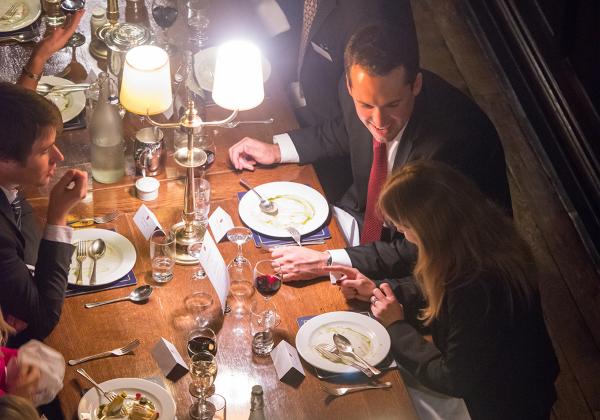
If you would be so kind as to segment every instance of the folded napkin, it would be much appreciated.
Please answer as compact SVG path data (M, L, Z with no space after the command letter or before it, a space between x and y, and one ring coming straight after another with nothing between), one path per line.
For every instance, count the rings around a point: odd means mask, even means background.
M112 289L125 287L137 284L137 279L132 269L128 274L123 277L115 282L97 286L91 287L83 287L75 285L69 284L67 288L65 296L68 297L75 296L92 293L100 291L108 290Z
M252 232L254 242L256 247L267 246L267 247L279 245L293 245L297 244L291 238L275 238L258 232L250 228ZM321 229L306 235L302 235L301 240L303 241L314 241L330 239L331 235L328 227L324 225ZM247 192L238 192L238 200L242 198Z

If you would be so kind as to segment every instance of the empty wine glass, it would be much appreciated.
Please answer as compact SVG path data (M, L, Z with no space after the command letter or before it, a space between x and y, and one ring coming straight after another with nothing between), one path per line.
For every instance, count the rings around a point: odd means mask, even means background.
M247 306L248 300L254 292L252 280L253 273L251 263L247 260L246 260L240 264L232 260L227 266L230 282L230 294L235 298L235 302L232 305L232 312L236 317L241 318L247 311Z
M237 255L232 262L233 263L240 266L249 262L243 255L243 246L252 236L252 232L248 228L242 227L234 227L227 231L227 237L229 241L234 242L237 246Z
M206 399L211 388L215 380L218 370L216 358L213 354L207 351L203 351L195 354L191 357L190 374L192 378L192 382L189 387L189 393L198 399L190 408L189 413L191 419L212 419L215 410L214 405L207 403Z
M189 295L185 298L184 303L189 312L194 316L194 323L195 327L206 327L209 323L209 319L202 314L213 304L213 299L211 294L206 292L200 291L196 291Z
M192 45L198 49L205 47L208 38L207 35L207 29L210 22L208 14L209 8L209 0L189 0L186 2L187 16L187 21Z
M87 71L83 65L77 61L76 52L77 47L79 47L85 44L86 39L84 35L80 33L76 32L71 36L67 42L67 46L71 47L72 51L71 56L71 61L67 66L58 76L63 77L75 83L83 82L87 77L88 74Z
M161 28L163 31L163 38L162 45L169 55L171 55L177 50L175 46L169 43L167 30L176 22L178 14L178 9L177 0L153 0L152 5L152 14L155 21Z
M203 240L205 233L206 229L206 225L203 221L196 219L193 224L198 228L197 237L197 242L190 244L187 249L187 253L195 259L199 259L202 253L203 244ZM198 262L199 266L197 271L193 274L192 279L197 280L205 279L207 275L200 262Z

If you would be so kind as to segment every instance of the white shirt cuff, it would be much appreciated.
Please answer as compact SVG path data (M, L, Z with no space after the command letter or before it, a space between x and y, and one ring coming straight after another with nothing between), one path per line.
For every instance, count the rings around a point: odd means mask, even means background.
M273 143L279 145L281 157L281 163L298 163L300 159L298 154L292 141L290 136L286 133L273 136Z
M332 259L332 264L337 265L341 265L345 266L352 267L351 259L350 258L348 252L343 249L335 249L331 250L326 251L331 255Z
M73 228L66 226L62 226L46 224L46 225L43 237L46 240L57 242L68 243L72 243Z

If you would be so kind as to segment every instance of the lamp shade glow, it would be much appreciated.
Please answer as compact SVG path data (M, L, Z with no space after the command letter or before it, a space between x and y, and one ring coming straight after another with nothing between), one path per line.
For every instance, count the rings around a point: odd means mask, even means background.
M171 105L172 100L169 58L167 53L161 48L150 45L134 47L126 54L120 93L120 101L123 107L133 113L140 115L152 115L161 113L167 110Z
M229 41L219 47L215 66L213 90L213 102L226 109L239 111L251 109L259 105L264 100L261 54L259 49L254 45L245 41Z

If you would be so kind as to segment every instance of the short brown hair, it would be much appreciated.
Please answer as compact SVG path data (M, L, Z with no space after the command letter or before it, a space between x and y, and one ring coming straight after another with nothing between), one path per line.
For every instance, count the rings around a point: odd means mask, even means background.
M24 165L31 152L33 143L39 138L43 131L52 128L59 134L62 130L62 119L58 108L52 103L33 91L7 82L0 82L0 159L17 161Z
M349 40L344 53L345 68L347 77L350 83L350 69L353 65L357 65L366 70L370 75L379 76L385 76L393 70L402 66L406 73L406 82L412 84L419 71L419 52L417 43L414 37L401 29L387 24L368 25L356 32Z

